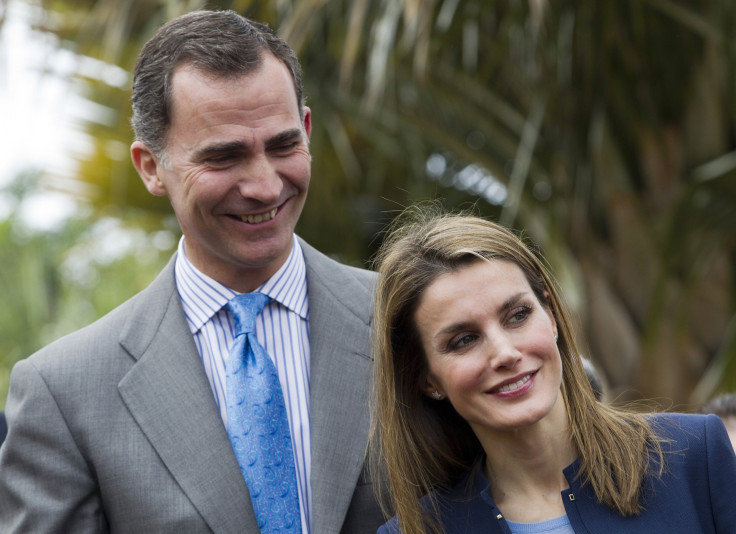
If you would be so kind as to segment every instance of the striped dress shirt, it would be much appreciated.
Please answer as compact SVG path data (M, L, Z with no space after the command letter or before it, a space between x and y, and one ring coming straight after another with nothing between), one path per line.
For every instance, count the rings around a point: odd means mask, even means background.
M256 321L256 336L273 360L282 386L290 428L296 468L300 505L302 532L308 534L311 530L311 502L310 475L311 459L309 403L309 361L310 357L306 268L302 250L294 237L292 250L285 264L257 290L272 298ZM237 293L197 270L186 258L183 236L179 244L175 268L176 283L187 321L201 358L224 424L227 429L226 384L226 364L230 348L234 341L234 326L232 314L224 307Z

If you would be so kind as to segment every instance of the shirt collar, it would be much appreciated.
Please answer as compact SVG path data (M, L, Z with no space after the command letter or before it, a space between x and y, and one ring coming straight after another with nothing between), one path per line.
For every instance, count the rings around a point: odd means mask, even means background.
M191 332L196 333L238 293L201 272L186 257L184 246L184 236L179 242L175 268L175 277L178 291ZM306 273L306 265L301 247L295 235L291 252L286 261L276 273L257 289L305 320L308 316L308 307Z

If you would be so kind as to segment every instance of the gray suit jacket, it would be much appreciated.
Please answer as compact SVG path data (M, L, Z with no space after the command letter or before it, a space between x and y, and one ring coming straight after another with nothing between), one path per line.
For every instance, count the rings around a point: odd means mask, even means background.
M246 485L242 477L185 318L176 289L173 259L149 287L98 321L55 342L14 367L6 410L9 424L8 438L0 451L0 532L62 533L112 532L127 533L258 533ZM383 521L364 465L369 413L368 404L372 363L369 354L373 273L338 264L302 242L306 261L310 312L313 533L373 533Z

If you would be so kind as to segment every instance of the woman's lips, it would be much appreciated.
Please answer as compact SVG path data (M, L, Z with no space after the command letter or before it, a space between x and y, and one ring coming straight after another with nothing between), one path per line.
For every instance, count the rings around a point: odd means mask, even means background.
M511 382L507 382L490 390L490 394L496 394L504 396L513 396L524 392L532 386L533 382L533 378L536 373L536 371L525 374Z

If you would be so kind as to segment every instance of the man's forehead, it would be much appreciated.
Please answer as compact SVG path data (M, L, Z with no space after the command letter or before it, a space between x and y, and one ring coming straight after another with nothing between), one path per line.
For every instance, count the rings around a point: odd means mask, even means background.
M174 69L170 78L170 84L173 88L177 79L181 79L184 76L202 80L203 82L214 83L248 78L258 75L261 71L264 63L262 55L250 70L244 71L221 72L203 67L193 63L184 61Z
M230 82L246 84L269 72L281 71L287 83L288 90L293 97L300 115L304 112L298 101L298 97L292 74L287 65L271 53L264 52L258 59L258 64L254 63L251 69L245 71L221 72L203 68L197 64L185 62L175 68L169 80L169 104L173 107L177 94L185 80L190 83L193 81L202 85L212 87Z

